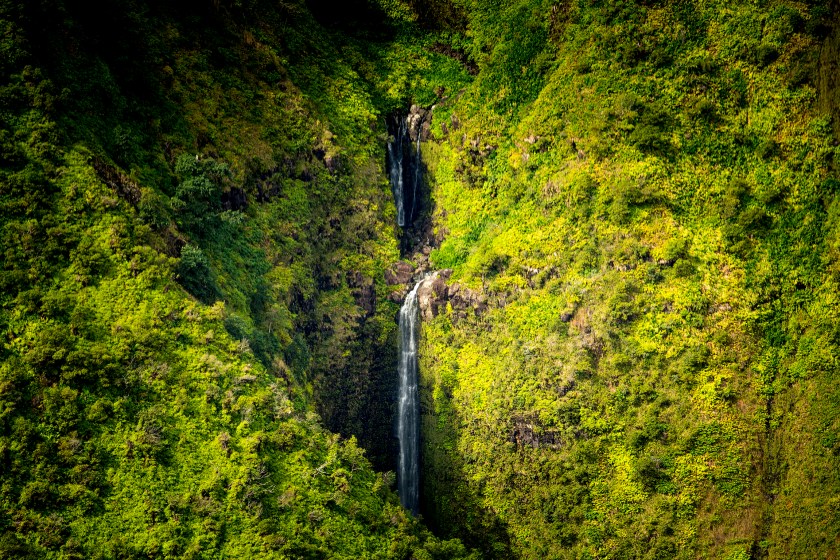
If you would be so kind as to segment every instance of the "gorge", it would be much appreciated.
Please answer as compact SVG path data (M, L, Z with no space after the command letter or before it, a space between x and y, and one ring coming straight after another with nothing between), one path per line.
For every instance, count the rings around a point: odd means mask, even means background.
M425 277L421 277L404 297L398 316L397 364L398 390L396 421L399 449L397 465L397 487L402 505L416 516L419 512L419 479L420 417L418 387L418 349L420 330L420 316L417 293ZM416 249L411 246L405 229L412 228L418 216L417 207L418 197L423 188L422 179L421 141L424 134L423 124L428 124L426 111L414 105L406 116L396 113L389 122L390 137L387 144L387 159L386 164L397 215L397 224L401 229L401 247L415 253Z

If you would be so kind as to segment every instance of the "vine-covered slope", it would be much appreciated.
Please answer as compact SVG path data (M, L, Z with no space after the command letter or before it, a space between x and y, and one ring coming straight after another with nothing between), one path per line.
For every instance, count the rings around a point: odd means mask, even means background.
M453 269L448 289L438 289L438 316L424 324L422 354L425 511L436 529L483 548L488 558L829 558L840 546L838 446L838 393L837 142L832 129L836 38L831 37L832 5L795 2L544 2L525 0L498 5L465 2L467 48L478 74L461 96L435 109L435 142L425 148L441 246L431 254L436 267ZM464 314L464 289L478 290L490 303Z

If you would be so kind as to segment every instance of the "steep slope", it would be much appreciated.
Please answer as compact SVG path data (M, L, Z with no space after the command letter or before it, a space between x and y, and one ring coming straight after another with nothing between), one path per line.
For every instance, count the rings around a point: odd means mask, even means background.
M2 3L2 89L0 93L0 333L0 556L6 558L446 558L467 556L462 544L436 540L398 505L391 474L377 474L353 434L368 448L381 471L391 470L396 303L388 301L382 271L398 257L393 207L384 170L384 115L401 104L410 84L383 89L393 71L409 73L413 59L397 64L385 14L357 39L322 28L303 3L246 3L84 2L67 1ZM374 38L386 50L375 59L362 52ZM324 430L315 409L345 438Z
M831 88L832 42L826 43L834 5L784 2L545 2L522 0L499 7L477 2L461 2L468 19L463 48L479 71L462 95L434 109L434 141L424 148L436 211L435 232L444 242L430 255L437 268L453 270L447 285L438 281L424 322L421 361L424 421L422 510L437 530L483 548L488 558L830 558L840 546L838 444L837 333L837 143L832 133L832 102L818 96Z
M0 116L0 556L15 558L448 558L471 557L502 558L832 558L840 546L838 331L837 31L835 2L613 2L354 0L349 2L241 0L202 2L43 0L1 4ZM396 302L409 286L386 283L411 275L399 257L442 270L423 293L421 511L437 538L401 508L391 486L395 458ZM384 168L388 120L413 104L433 115L429 140L422 142L425 216L400 232Z

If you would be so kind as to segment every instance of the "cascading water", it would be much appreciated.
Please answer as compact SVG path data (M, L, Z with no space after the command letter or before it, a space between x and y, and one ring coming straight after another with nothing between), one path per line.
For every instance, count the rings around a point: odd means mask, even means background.
M421 141L422 131L418 130L417 119L411 120L411 116L402 116L398 115L389 120L388 127L390 134L390 138L387 144L387 164L389 177L397 211L397 222L400 227L411 226L416 217L418 194L422 181L422 166L420 162L421 152Z
M399 387L397 433L399 444L398 477L398 491L403 506L414 514L419 512L419 442L420 436L419 419L418 364L417 348L419 335L420 317L417 293L422 280L406 296L399 315L398 367ZM389 176L397 211L397 223L403 230L403 248L410 250L407 234L417 218L418 193L422 186L421 141L430 119L428 111L414 105L407 115L396 115L388 121L390 136L387 147L388 159L387 163Z
M389 159L388 164L390 181L395 201L397 212L397 222L400 227L404 227L406 222L404 194L405 196L404 181L405 176L403 165L405 153L404 147L407 134L406 118L396 117L396 125L393 129L393 134L387 145Z
M399 314L399 361L398 365L399 383L398 424L399 453L398 476L398 491L403 506L414 514L418 513L419 499L419 409L418 384L418 362L417 351L419 332L419 310L417 292L422 280L420 280L406 297Z
M415 213L415 205L417 198L417 189L422 180L422 166L420 165L421 157L421 135L418 131L416 142L414 160L414 175L411 204L411 210L409 215L413 220Z

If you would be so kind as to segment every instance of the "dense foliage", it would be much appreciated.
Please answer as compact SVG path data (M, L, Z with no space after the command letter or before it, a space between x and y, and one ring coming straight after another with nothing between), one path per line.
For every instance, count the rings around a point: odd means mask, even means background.
M840 47L834 2L602 1L352 0L338 6L319 0L114 1L36 0L0 6L0 558L726 558L828 558L840 548L840 395L836 381L840 345L840 182L837 178L840 96L835 70ZM422 148L433 219L431 263L490 305L466 313L450 306L422 326L422 514L437 536L401 508L393 491L396 300L384 274L402 256L384 165L387 118L414 103L433 110L431 137Z
M828 4L784 2L548 2L521 0L500 7L465 1L467 48L479 71L460 98L435 110L436 143L425 148L437 213L436 232L446 240L431 256L438 268L453 268L452 282L483 291L492 303L488 312L463 319L453 308L423 326L425 512L436 529L483 548L489 558L829 558L840 546L837 376L839 292L837 269L838 152L830 111L836 36L828 36L833 8Z
M204 3L71 2L0 3L3 32L0 101L0 487L0 558L446 558L467 556L460 542L438 540L401 508L393 490L393 473L375 473L360 441L381 471L389 471L395 454L391 428L395 304L388 300L382 271L399 257L389 188L384 173L384 117L413 88L430 90L410 64L419 63L391 52L363 77L363 46L321 27L303 4ZM390 67L416 81L383 90ZM326 432L316 410L345 438ZM341 61L339 48L359 58Z

